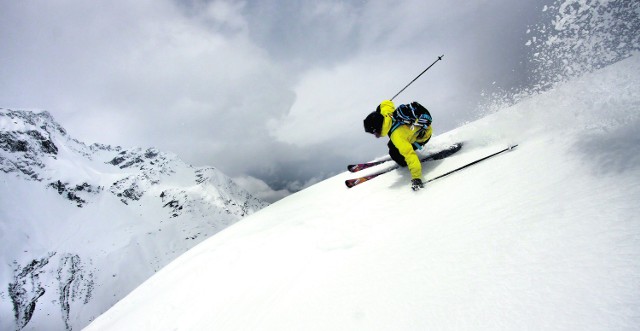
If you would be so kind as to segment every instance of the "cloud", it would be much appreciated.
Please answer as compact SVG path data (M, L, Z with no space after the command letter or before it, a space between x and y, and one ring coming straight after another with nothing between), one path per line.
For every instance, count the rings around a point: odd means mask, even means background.
M281 199L291 194L291 191L287 190L288 189L274 190L263 181L254 177L248 176L242 176L238 177L232 178L233 181L246 190L252 193L252 195L262 200L267 202L272 203Z
M222 2L211 3L197 16L184 15L182 10L168 2L161 1L135 6L126 2L115 2L107 8L80 4L51 6L46 15L39 11L39 4L28 2L14 7L11 34L21 35L11 47L24 58L9 65L9 75L4 77L8 88L2 96L4 102L14 105L48 108L81 139L108 143L157 145L180 152L185 150L184 146L198 146L198 153L223 153L234 148L233 144L239 141L243 144L254 145L264 141L267 135L262 127L267 118L287 109L293 98L280 68L270 63L266 53L247 39L245 22L240 13L241 7ZM24 98L15 98L10 95L26 90ZM108 119L97 124L95 118ZM45 38L52 30L53 38ZM29 52L30 47L39 51Z
M269 126L271 134L281 142L292 142L296 145L305 146L326 142L337 139L333 133L349 134L355 130L362 131L362 120L369 112L373 111L381 101L391 98L413 78L411 74L419 74L422 69L414 64L419 63L425 67L427 62L431 63L437 56L428 59L411 54L407 54L393 50L386 50L374 55L361 55L330 69L320 69L307 72L295 87L296 100L289 111L284 117L271 119ZM439 77L433 72L442 71L445 64L440 65L429 72L430 77L412 86L415 90L404 94L396 100L401 103L420 99L427 105L428 97L436 94L429 89L436 83L433 77ZM406 72L407 76L392 74L397 72ZM397 61L389 62L389 58Z
M536 3L523 3L506 0L456 3L439 1L302 1L284 2L276 0L244 1L156 0L94 2L53 0L44 2L29 0L0 2L0 106L7 108L39 108L49 110L75 138L88 142L157 148L175 153L192 165L213 165L233 177L256 177L276 191L295 190L342 171L346 163L370 159L386 152L385 144L363 133L361 119L383 100L391 97L438 56L446 57L396 99L397 103L419 100L432 111L436 133L444 132L472 118L483 88L493 83L509 86L523 80L524 74L513 70L521 67L527 22L535 23Z

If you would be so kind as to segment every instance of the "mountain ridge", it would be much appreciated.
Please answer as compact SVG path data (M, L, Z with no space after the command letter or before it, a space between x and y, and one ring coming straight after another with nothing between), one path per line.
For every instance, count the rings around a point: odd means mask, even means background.
M266 203L254 197L214 167L194 167L183 162L174 154L162 152L154 148L126 148L97 143L87 145L71 137L50 113L0 109L0 218L0 231L3 271L0 275L0 329L76 329L85 325L149 276L180 254L245 216L265 207Z

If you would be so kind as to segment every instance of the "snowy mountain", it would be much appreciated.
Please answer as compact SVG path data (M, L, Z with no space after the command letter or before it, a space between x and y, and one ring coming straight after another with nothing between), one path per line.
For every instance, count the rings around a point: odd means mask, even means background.
M463 150L443 160L425 163L423 171L428 179L518 142L518 148L438 180L417 193L410 190L407 169L399 169L348 190L343 182L355 174L343 173L290 196L240 221L177 258L92 323L86 330L632 330L640 325L640 77L640 59L636 56L533 96L507 108L432 139L426 152L463 140ZM384 165L363 172L380 170Z
M125 148L95 144L88 146L74 139L46 112L37 113L4 109L0 109L0 241L2 270L0 274L0 329L49 330L79 329L106 310L159 269L178 256L219 231L267 205L246 192L215 168L196 168L186 164L173 155L153 149Z

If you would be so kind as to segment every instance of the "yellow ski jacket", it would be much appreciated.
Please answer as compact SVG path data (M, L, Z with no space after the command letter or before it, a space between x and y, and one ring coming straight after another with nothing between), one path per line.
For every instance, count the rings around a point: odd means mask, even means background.
M422 178L422 170L419 158L414 149L414 143L423 143L429 140L432 134L432 129L430 125L422 137L418 138L419 127L414 127L407 125L401 125L391 133L390 139L399 151L404 157L412 177L412 179L418 178ZM392 114L395 109L393 102L389 100L385 100L380 105L380 111L384 118L383 124L380 136L387 136L392 125Z

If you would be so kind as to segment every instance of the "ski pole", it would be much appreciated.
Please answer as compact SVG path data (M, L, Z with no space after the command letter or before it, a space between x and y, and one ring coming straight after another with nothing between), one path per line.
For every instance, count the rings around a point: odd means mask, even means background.
M408 84L401 90L389 100L393 101L394 97L395 98L401 93L409 86L415 81L423 74L428 70L437 62L441 60L444 56L445 55L441 55L429 66L417 76Z

